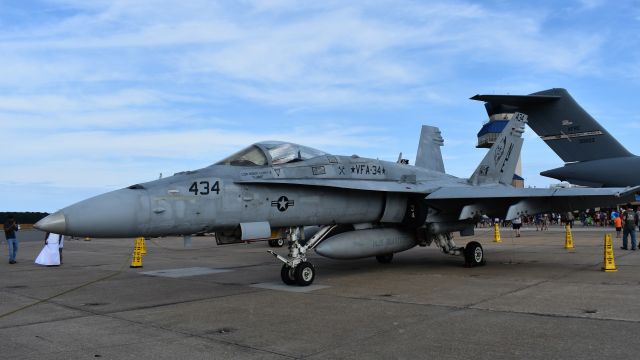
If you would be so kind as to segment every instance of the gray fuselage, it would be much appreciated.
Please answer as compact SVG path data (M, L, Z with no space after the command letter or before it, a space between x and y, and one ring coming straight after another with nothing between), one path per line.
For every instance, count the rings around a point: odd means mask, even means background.
M422 184L418 190L416 180L435 189L443 184L468 186L466 181L441 173L396 163L364 158L323 155L309 160L274 166L248 166L214 165L198 170L179 173L173 176L106 193L77 203L61 210L64 215L64 227L56 229L60 233L77 236L118 237L184 235L202 232L233 229L246 222L267 222L273 227L337 224L352 224L378 222L400 223L405 215L408 197L422 196L429 192ZM308 180L344 182L346 188L300 185L294 182L302 179ZM366 186L372 180L381 180L380 184L391 182L391 191L367 191ZM360 180L367 180L359 190L353 188ZM405 192L393 192L394 188Z
M541 175L580 185L596 187L619 187L640 185L640 157L636 156L631 156L627 157L618 157L569 163L561 167L542 172Z

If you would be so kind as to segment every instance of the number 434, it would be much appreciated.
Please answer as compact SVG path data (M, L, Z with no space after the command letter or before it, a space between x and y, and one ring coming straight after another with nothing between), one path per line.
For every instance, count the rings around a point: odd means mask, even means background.
M209 181L194 181L189 188L189 192L191 192L195 195L207 195L213 192L219 195L220 190L219 185L219 181L215 181L212 186L211 186Z

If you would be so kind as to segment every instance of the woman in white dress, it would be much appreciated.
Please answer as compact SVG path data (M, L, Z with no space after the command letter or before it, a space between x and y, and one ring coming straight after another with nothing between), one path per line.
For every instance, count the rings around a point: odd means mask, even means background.
M64 242L64 238L63 235L56 234L52 233L46 233L45 238L45 245L44 247L34 262L37 264L49 266L57 266L62 264L62 250Z

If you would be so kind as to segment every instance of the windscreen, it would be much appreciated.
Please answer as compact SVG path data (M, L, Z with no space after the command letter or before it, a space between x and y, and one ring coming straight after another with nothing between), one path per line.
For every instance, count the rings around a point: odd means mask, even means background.
M220 161L215 164L218 165L246 166L264 166L268 164L267 159L263 151L258 146L252 145Z
M271 141L256 143L216 163L215 165L250 166L265 166L269 164L267 156L270 157L272 165L278 165L306 160L320 156L327 155L325 152L305 146L292 143Z
M324 152L304 146L291 143L264 143L261 145L266 148L271 158L273 165L276 165L307 160L318 156L327 155Z

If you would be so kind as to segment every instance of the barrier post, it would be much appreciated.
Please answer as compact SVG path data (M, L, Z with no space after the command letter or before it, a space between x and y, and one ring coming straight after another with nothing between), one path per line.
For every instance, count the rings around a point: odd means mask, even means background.
M604 261L603 265L602 270L606 272L616 272L617 270L614 258L612 242L610 234L605 234L604 241Z
M574 245L572 235L571 228L568 223L565 227L566 231L565 238L565 249L571 250L574 249Z
M130 268L141 268L142 266L142 256L141 252L143 244L144 238L135 238L135 244L133 253L132 258L132 262L130 266Z
M141 237L141 255L146 255L147 253L146 249L146 245L145 238L143 237Z

